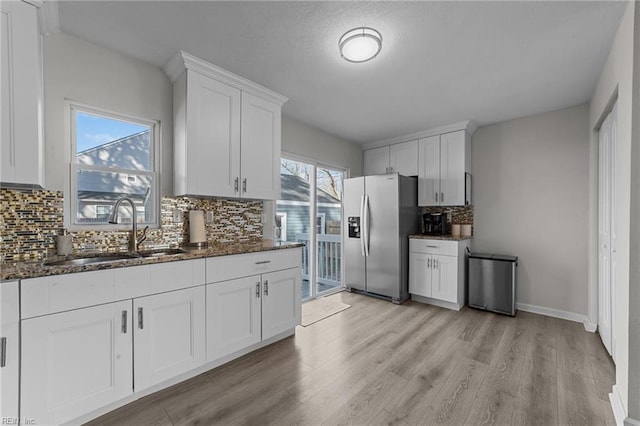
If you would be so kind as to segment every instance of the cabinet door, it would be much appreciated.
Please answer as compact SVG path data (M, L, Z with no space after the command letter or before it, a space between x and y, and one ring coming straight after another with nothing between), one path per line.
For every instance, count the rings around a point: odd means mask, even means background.
M207 361L210 362L261 341L261 285L260 276L253 276L206 285L206 329Z
M399 173L405 176L414 176L418 175L418 141L415 140L390 146L390 171Z
M186 164L175 168L185 174L175 173L174 180L187 179L184 194L212 196L225 196L232 197L240 195L236 190L236 179L240 179L240 126L241 92L237 89L192 71L187 72L186 146L177 146L175 150L185 150L184 154L179 152L177 158L186 158Z
M198 367L205 363L205 286L197 287L134 299L134 340L135 344L134 361L134 383L136 392Z
M60 424L122 398L132 393L132 301L124 301L29 319L22 321L21 416L34 419L37 424Z
M458 270L457 257L451 256L446 256L434 255L432 259L432 292L431 297L442 300L454 303L458 303L458 279L457 274Z
M431 297L431 269L429 268L431 255L421 253L409 252L409 293L425 297Z
M418 181L418 204L421 206L435 206L440 205L440 136L438 135L419 140L418 146L419 152L418 158L419 162Z
M440 194L440 205L465 205L465 131L459 131L441 135L440 170L441 183Z
M281 106L245 92L242 92L242 99L241 187L241 194L243 198L276 200L280 198L280 166L281 144Z
M0 378L0 410L2 418L17 418L19 413L19 402L18 398L19 392L19 312L18 281L1 283L0 286Z
M366 176L380 174L384 174L389 171L390 155L390 150L388 146L382 147L364 151L364 175Z
M0 4L0 35L1 69L0 73L1 87L0 91L1 119L0 181L6 183L15 183L42 186L43 181L42 108L42 74L40 39L36 7L21 1L5 1Z
M300 268L293 268L285 270L269 273L262 275L263 296L262 303L262 340L267 339L281 333L293 328L301 323L301 272Z

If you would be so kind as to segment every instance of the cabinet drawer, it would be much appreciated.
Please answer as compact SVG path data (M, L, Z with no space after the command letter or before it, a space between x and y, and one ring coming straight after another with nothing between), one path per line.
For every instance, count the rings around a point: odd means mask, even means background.
M436 254L454 256L458 256L458 242L456 241L437 240L417 239L410 239L410 252L424 253L429 254Z
M206 263L206 282L210 283L222 281L274 271L297 267L301 266L301 255L299 249L284 249L286 250L268 251L257 253L207 258Z

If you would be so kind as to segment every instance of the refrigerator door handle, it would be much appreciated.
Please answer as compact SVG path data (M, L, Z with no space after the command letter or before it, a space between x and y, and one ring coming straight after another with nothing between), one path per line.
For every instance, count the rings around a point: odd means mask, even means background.
M360 228L361 234L359 239L360 243L361 254L363 257L366 256L365 251L364 240L365 236L364 225L364 204L365 204L364 200L365 196L361 194L360 203Z
M363 228L364 236L364 250L365 256L369 257L369 238L370 234L369 223L369 196L364 194L364 224Z

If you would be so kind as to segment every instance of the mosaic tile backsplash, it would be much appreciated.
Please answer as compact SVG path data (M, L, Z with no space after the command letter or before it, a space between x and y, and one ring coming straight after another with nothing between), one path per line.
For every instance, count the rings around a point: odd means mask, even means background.
M442 213L447 215L447 221L449 225L454 224L472 224L472 236L474 233L474 213L473 206L452 206L450 207L422 207L422 213Z
M55 238L64 227L63 214L63 193L58 191L0 188L0 262L36 261L56 253ZM189 235L188 210L198 209L214 212L214 222L205 225L208 241L222 243L262 238L262 218L263 206L261 201L230 200L186 197L163 197L161 203L161 229L150 229L145 244L151 246L188 243ZM73 237L73 251L126 251L130 231L80 231L70 233ZM179 210L182 216L182 221L174 221L174 210Z

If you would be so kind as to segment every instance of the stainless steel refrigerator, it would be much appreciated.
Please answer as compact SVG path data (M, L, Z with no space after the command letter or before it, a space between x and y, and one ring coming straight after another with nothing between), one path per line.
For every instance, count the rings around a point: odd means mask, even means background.
M403 303L408 297L408 236L418 232L419 214L417 203L417 179L396 174L366 176L344 180L343 219L345 240L345 286L350 291L360 292L389 299L395 303Z

